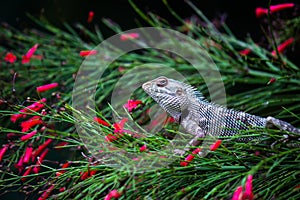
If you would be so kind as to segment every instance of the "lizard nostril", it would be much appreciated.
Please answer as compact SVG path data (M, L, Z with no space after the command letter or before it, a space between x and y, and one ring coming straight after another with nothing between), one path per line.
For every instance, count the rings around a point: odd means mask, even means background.
M148 83L144 83L142 86L142 87L144 90L148 90L150 88L151 84L152 83L146 82Z

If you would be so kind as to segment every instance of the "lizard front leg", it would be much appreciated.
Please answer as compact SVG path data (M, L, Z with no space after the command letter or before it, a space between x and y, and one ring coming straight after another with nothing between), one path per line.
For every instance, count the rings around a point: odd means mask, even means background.
M201 138L204 138L206 134L203 131L199 126L198 123L192 120L187 117L181 121L181 124L183 127L187 132L188 133L194 135L193 139L189 141L189 142L185 147L182 151L182 149L178 149L174 150L175 154L178 154L182 156L184 155L186 151L189 151L191 146L196 146L200 144L202 142L198 140Z

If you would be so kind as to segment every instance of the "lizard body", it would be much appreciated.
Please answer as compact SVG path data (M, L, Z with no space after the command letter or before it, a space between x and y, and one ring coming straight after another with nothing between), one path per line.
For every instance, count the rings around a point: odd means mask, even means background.
M240 130L247 130L260 127L261 128L277 127L278 128L285 131L292 132L300 134L300 130L288 123L273 117L269 117L265 118L253 115L247 113L226 108L209 102L204 98L202 94L193 87L187 84L162 76L147 82L142 85L143 90L150 96L168 113L178 122L179 122L188 133L196 136L189 142L189 146L194 146L199 144L198 139L208 135L219 136L233 136L239 133ZM252 139L248 137L239 139L246 141Z

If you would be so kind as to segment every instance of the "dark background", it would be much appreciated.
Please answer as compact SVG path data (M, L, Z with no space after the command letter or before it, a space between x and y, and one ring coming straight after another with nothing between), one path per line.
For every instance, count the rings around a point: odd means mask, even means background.
M53 24L57 26L62 26L61 22L65 21L71 24L78 22L88 25L86 21L88 13L91 10L95 12L95 17L93 23L101 24L101 20L103 17L111 19L120 25L123 30L137 27L136 20L143 21L126 0L96 1L98 0L74 0L70 1L62 0L46 0L42 1L32 0L11 0L7 1L1 1L0 6L0 22L6 22L18 28L22 29L31 27L35 27L25 14L28 13L34 16L38 17L42 15ZM269 0L253 0L249 1L233 0L191 0L210 20L225 13L227 16L226 22L236 36L242 39L246 37L248 32L252 38L257 39L261 33L259 24L260 20L255 17L255 8L259 6L263 7L267 7ZM174 25L180 24L167 10L161 0L132 0L145 12L150 11L164 18ZM171 7L183 18L189 17L196 13L182 0L168 0ZM272 1L272 4L280 3L284 3L287 1ZM112 33L108 33L110 37Z

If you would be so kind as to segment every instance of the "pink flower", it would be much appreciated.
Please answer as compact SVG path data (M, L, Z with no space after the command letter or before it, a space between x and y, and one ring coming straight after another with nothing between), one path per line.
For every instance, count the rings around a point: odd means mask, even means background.
M80 51L80 53L79 53L81 57L85 57L95 55L98 53L96 50L82 50L84 51Z
M252 192L252 183L253 175L249 175L247 178L245 185L245 191L243 195L243 199L252 200L253 200L253 196L254 196Z
M114 123L113 126L115 130L114 129L114 133L121 133L125 131L123 129L125 124L128 120L129 119L125 118L123 119L119 122L118 123Z
M18 159L20 160L14 165L19 171L19 173L23 170L24 166L23 164L23 160L24 156L22 156Z
M37 132L37 130L36 130L32 131L32 132L22 136L20 139L22 140L20 141L25 141L33 137Z
M15 62L17 58L13 53L9 52L8 52L4 58L5 61L10 63L14 63Z
M36 88L37 92L44 92L57 87L58 85L58 83L50 83L52 84L48 84L41 86L39 86Z
M35 44L33 47L28 50L26 54L22 56L22 64L24 64L30 62L30 60L33 55L37 49L38 48L38 44Z
M124 107L127 108L128 111L130 112L134 109L140 104L142 104L142 101L138 100L128 100L126 104L124 104Z
M213 151L214 151L221 145L222 141L223 140L217 140L215 143L210 146L210 150Z
M105 140L108 142L112 142L118 139L117 136L116 136L112 134L107 134L109 135L105 136Z
M121 193L116 190L117 189L115 189L111 191L105 196L104 200L111 200L111 198L113 198L118 199L121 195Z
M277 48L278 53L282 53L288 46L294 42L294 38L290 38L288 39L279 45ZM275 57L276 57L276 52L274 49L271 54Z
M144 145L140 147L140 150L141 152L146 151L147 147L148 146Z
M90 11L88 15L88 17L87 22L90 23L91 23L94 17L94 12L92 11Z
M7 144L3 146L0 150L0 162L1 162L5 153L8 149L9 145Z
M22 132L26 132L31 128L36 125L40 124L44 123L43 122L40 116L33 116L33 117L26 121L24 121L21 123L22 131Z
M135 39L139 38L139 34L137 33L125 33L127 34L122 34L120 35L120 39L123 41Z
M94 121L95 121L104 126L105 126L109 127L110 125L110 124L98 117L94 117Z
M39 154L54 140L50 138L46 140L43 144L38 147L38 149L37 149L32 153L33 155L33 157L35 157L39 155Z
M293 3L283 3L285 4L271 5L270 8L270 14L280 11L285 9L294 7L295 4ZM266 8L257 7L255 11L256 15L257 18L261 17L261 16L269 14L268 13L268 9Z
M249 49L245 49L240 51L239 50L239 54L244 55L245 56L250 54L251 52L251 50Z
M232 200L242 200L243 196L243 190L242 192L243 188L242 186L239 186L235 191L233 195Z
M47 199L54 188L54 185L52 185L41 195L42 196L37 199L39 200L46 200Z
M27 147L25 151L25 153L23 159L23 163L28 163L30 159L32 156L32 152L33 148L30 146L31 147Z

